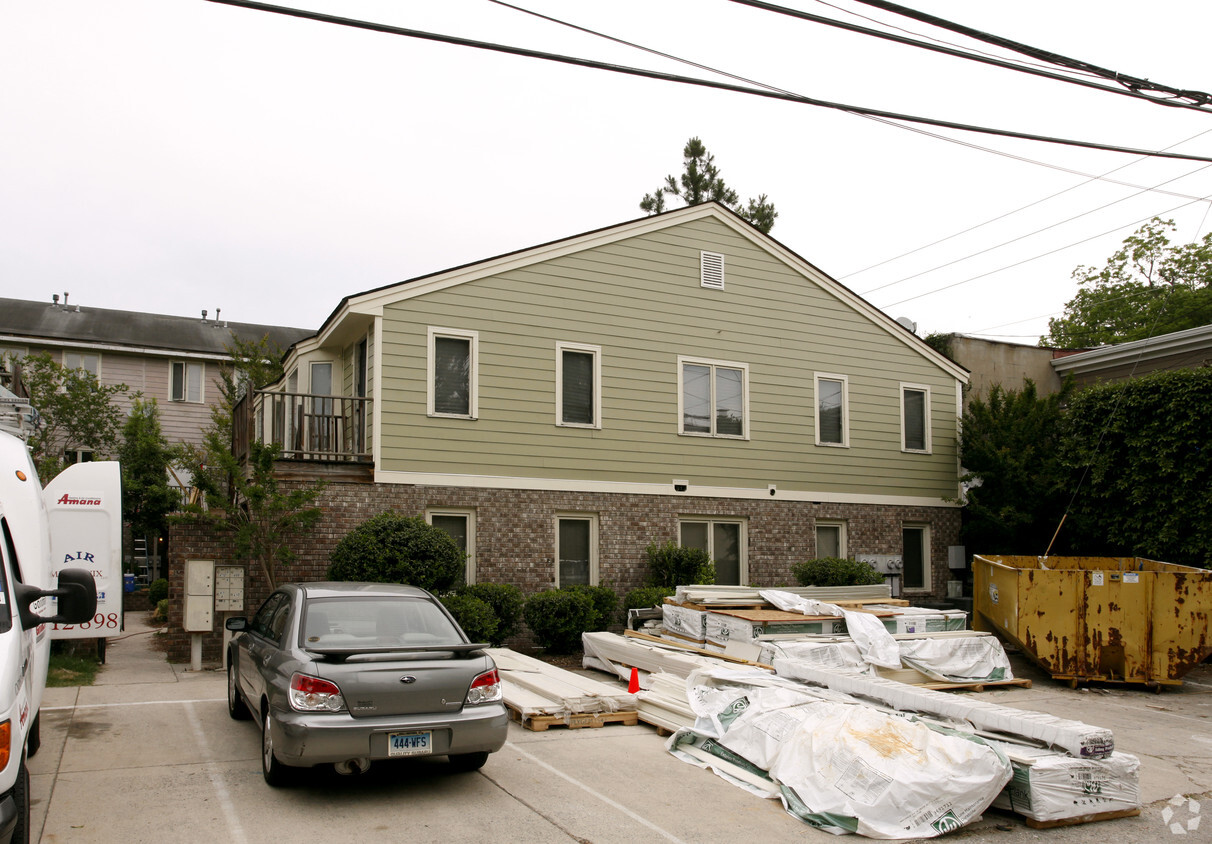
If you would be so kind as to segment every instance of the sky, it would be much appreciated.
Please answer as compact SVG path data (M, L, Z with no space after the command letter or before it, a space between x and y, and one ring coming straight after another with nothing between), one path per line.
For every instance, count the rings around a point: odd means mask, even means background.
M642 217L639 200L681 169L681 149L698 135L742 200L765 193L780 212L771 236L891 315L916 321L919 334L954 331L1033 345L1079 289L1071 274L1080 265L1101 266L1127 236L1153 215L1176 220L1175 242L1188 242L1211 231L1212 166L923 127L950 141L836 110L635 77L300 19L200 0L42 0L3 5L0 17L0 296L36 300L69 293L71 304L190 316L219 311L226 320L316 329L346 295ZM1212 156L1212 115L1162 106L936 54L722 0L516 0L524 8L803 96L959 122L1128 147ZM1014 3L908 0L916 9L1060 54L1174 87L1212 92L1206 41L1212 10L1207 0L1020 0ZM311 11L684 75L725 78L483 0L282 0ZM797 10L973 47L976 42L852 1L785 0Z

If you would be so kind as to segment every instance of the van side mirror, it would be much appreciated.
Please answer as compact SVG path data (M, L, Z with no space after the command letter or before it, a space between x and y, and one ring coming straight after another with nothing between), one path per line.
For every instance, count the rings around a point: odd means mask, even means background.
M23 629L32 629L41 624L78 624L92 619L95 613L97 601L95 580L89 571L82 569L65 569L59 572L57 589L43 590L21 583L14 583L14 592ZM58 600L57 614L49 617L37 615L31 606L39 599L53 597Z

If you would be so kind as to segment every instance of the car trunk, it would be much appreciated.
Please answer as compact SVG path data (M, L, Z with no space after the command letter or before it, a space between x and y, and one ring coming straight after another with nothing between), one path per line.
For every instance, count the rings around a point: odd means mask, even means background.
M317 674L339 685L350 713L354 718L456 712L461 709L472 681L491 666L484 656L440 658L419 655L408 659L377 657L373 662L356 656L339 662L327 661L316 663Z

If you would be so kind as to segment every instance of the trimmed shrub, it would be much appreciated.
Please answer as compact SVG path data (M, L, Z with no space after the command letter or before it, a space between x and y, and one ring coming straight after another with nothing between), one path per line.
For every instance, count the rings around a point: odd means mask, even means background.
M495 644L498 628L498 619L492 607L486 602L472 595L455 593L442 596L440 600L455 618L465 633L472 642L486 642Z
M153 620L157 622L166 622L168 618L169 604L168 599L161 599L156 605L153 615Z
M335 581L362 581L413 585L435 593L445 592L454 586L464 570L465 556L448 533L418 517L407 517L391 512L384 512L362 523L341 539L331 553L327 577Z
M674 589L658 586L647 586L633 590L626 595L624 601L624 610L639 609L644 609L661 606L664 602L664 598L672 596L676 593Z
M165 600L168 596L168 580L161 578L154 581L149 585L147 590L149 605L156 606L160 601Z
M526 601L523 611L524 618L539 645L554 653L569 653L582 649L581 634L592 629L598 613L590 596L584 592L565 589L551 589L533 595Z
M800 586L837 586L881 584L885 581L884 575L876 571L868 564L857 560L828 557L809 560L793 564L791 570Z
M608 586L603 585L597 586L581 584L567 586L561 588L569 591L578 592L589 597L593 605L596 614L591 626L587 629L596 632L605 631L616 618L618 609L618 598L615 592Z
M488 583L465 584L456 590L456 594L474 597L486 603L494 613L497 623L494 635L487 640L498 647L519 632L525 600L522 591L512 584Z
M714 564L706 551L678 545L676 542L671 541L661 545L653 543L646 548L649 564L648 586L660 586L672 589L680 585L701 584L713 584L715 579Z

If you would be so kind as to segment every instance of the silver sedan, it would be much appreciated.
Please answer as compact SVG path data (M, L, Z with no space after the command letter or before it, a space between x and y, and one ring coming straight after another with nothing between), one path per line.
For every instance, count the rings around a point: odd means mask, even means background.
M439 601L423 589L389 584L319 582L282 585L273 592L252 618L230 617L226 628L240 633L229 646L227 664L229 713L234 720L256 716L262 728L262 760L264 779L271 785L281 785L292 768L331 763L342 774L363 773L373 761L445 754L455 770L476 770L505 742L509 717L503 703L501 681L492 659L482 651L488 645L471 642Z

